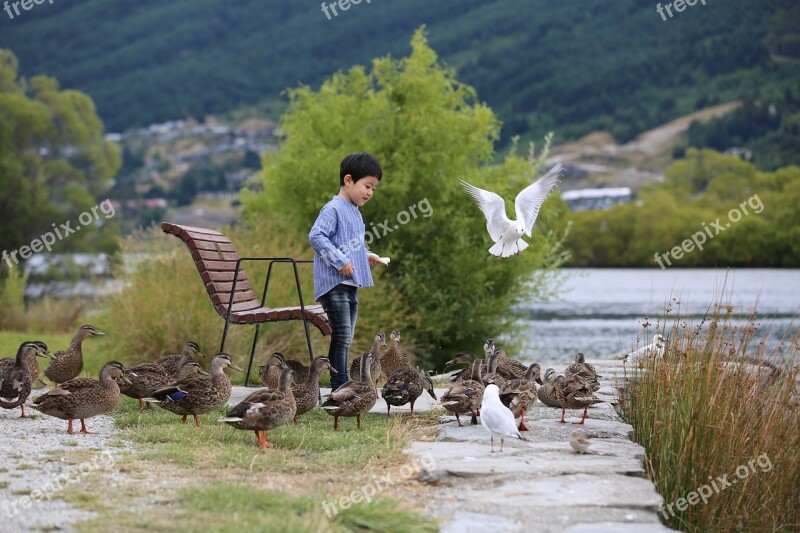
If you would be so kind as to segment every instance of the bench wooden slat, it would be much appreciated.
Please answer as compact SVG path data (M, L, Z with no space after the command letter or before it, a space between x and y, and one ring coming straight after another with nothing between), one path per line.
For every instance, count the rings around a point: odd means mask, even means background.
M260 306L260 302L256 297L255 293L251 290L239 292L234 293L233 298L234 304L241 302L247 302L254 301ZM209 293L211 300L214 305L223 305L227 306L231 297L229 292L223 292L219 293Z
M201 273L207 271L229 271L234 272L236 269L236 261L221 261L201 260L197 260L196 263L198 269Z
M238 254L234 252L221 252L210 250L194 250L190 253L195 260L223 260L227 261L229 260L236 261L240 258Z
M209 294L220 293L230 293L233 286L233 282L215 282L213 281L206 284L206 288ZM237 280L236 287L237 292L241 291L252 290L252 286L248 280Z
M181 230L181 232L179 235L183 240L188 241L189 239L196 240L200 240L210 242L226 243L230 244L231 242L229 238L221 234L216 235L210 234L198 233L190 231L185 230Z
M222 243L207 241L193 240L186 243L190 250L219 250L223 252L236 252L235 248L233 244Z
M232 282L234 278L235 272L231 271L203 271L200 276L206 284L210 282ZM247 274L244 270L240 269L237 279L237 289L242 281L248 280Z

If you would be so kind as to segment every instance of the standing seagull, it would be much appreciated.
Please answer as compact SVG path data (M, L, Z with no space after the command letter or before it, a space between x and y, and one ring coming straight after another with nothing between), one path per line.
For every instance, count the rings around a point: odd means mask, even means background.
M521 191L515 199L515 208L516 220L510 220L505 214L505 202L498 194L478 188L464 181L460 180L466 192L473 197L484 214L487 221L487 229L491 238L496 243L488 250L492 255L505 258L519 253L530 245L522 239L523 234L532 237L532 229L538 215L541 206L547 197L558 184L564 173L564 166L559 163L544 176L534 183Z
M491 444L491 450L494 454L493 441L494 435L500 438L500 450L502 453L504 437L516 437L522 440L528 440L521 436L516 423L514 415L510 409L503 405L500 399L498 386L494 384L489 384L485 389L481 405L481 409L480 413L481 423L490 434Z

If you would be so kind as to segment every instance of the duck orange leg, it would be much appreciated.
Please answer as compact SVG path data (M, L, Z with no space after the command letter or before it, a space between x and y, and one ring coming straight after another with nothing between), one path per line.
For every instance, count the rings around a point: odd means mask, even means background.
M195 424L198 428L200 425L200 424L198 416L195 414L193 416L194 418Z
M584 424L587 416L588 406L586 406L584 410L583 416L581 420L578 422L572 422L572 424Z
M153 410L152 405L153 404L149 402L145 402L146 408L146 410L151 411Z
M562 407L562 413L561 418L558 422L562 423L566 423L566 420L564 419L565 411L565 407Z
M521 419L518 428L519 431L527 431L530 429L525 425L525 421L526 409L522 407L521 412Z
M73 427L73 420L74 419L70 418L68 420L68 426L67 433L69 434L73 434L75 433Z
M357 425L358 429L362 429L361 424L361 414L358 414L357 417Z
M265 430L262 435L259 443L259 447L263 449L264 448L271 448L275 446L273 444L268 442L267 437L268 432Z
M144 410L144 403L140 397L138 400L138 410Z
M459 415L460 414L456 413L455 414L457 421L459 427L462 427L462 423L460 421Z
M80 433L85 434L92 434L95 432L89 432L86 427L85 424L85 422L83 418L80 419L81 423L81 428Z
M411 413L410 418L413 419L414 417L414 402L413 400L410 404L411 409Z
M387 417L391 415L390 414L391 405L387 403Z
M298 418L296 414L293 418L293 421L296 426L298 423Z
M19 405L21 406L21 412L22 410L20 418L26 418L24 407L24 404Z
M334 415L334 430L337 431L338 431L338 415Z
M189 415L183 415L182 420L183 423L186 423L187 421L187 416Z

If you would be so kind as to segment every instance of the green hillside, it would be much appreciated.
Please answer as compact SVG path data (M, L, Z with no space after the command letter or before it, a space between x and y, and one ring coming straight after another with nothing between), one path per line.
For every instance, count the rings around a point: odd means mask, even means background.
M601 129L609 131L620 141L700 107L754 93L781 95L800 80L799 56L800 4L792 0L749 1L741 0L707 0L664 21L652 4L633 0L562 2L539 0L461 0L457 2L422 0L374 0L354 5L329 20L317 1L213 0L86 0L40 4L12 19L0 11L0 47L10 48L19 58L23 75L42 73L57 77L65 88L77 88L92 96L109 131L190 115L197 118L251 104L279 99L282 90L302 82L316 87L326 75L385 54L407 55L410 36L419 25L427 25L430 44L446 63L458 69L459 80L472 85L504 122L503 140L516 133L538 138L547 131L556 130L561 140Z

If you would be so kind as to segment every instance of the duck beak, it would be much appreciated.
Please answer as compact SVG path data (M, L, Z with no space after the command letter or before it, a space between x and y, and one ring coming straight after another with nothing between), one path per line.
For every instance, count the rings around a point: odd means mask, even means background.
M232 362L231 363L230 367L235 370L242 372L244 370L236 364Z
M339 373L333 366L329 366L329 369L330 373L334 374L338 374Z
M453 359L451 360L446 362L445 365L446 367L453 366L460 363L455 359Z
M125 383L129 385L132 385L132 383L130 379L128 379L128 377L123 375L121 378L121 380Z
M540 384L538 385L543 385L543 381L542 381L541 377L536 377L538 378L535 378L536 383Z
M198 374L200 375L209 376L210 374L201 368L201 369L198 370Z
M98 330L94 330L92 334L95 336L103 336L107 334Z

